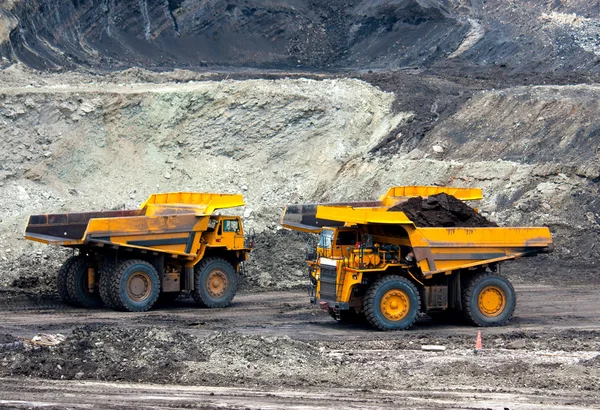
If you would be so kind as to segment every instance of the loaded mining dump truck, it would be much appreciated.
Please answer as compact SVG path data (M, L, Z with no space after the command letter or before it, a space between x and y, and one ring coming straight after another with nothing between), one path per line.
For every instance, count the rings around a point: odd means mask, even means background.
M62 266L57 275L57 287L60 298L66 303L91 308L105 306L124 311L148 311L159 298L166 301L175 299L182 290L189 290L196 302L205 307L215 308L228 306L235 295L237 284L237 274L242 272L252 246L245 241L241 218L234 216L213 215L216 209L244 206L242 195L184 192L152 194L139 209L76 213L31 215L26 228L25 238L52 245L73 248L75 253Z
M306 253L312 287L311 302L318 305L338 321L349 322L365 319L375 328L383 330L408 329L413 325L419 313L423 312L434 318L455 319L462 316L475 326L497 326L505 324L512 316L516 305L516 296L512 285L501 273L501 262L553 251L550 229L542 227L500 227L484 218L462 201L482 199L481 189L419 186L392 187L379 201L319 204L288 205L284 211L281 223L285 228L318 234L318 243Z

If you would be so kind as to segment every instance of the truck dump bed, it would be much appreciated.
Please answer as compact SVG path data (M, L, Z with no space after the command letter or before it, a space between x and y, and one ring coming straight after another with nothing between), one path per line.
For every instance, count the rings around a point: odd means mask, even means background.
M322 215L318 217L317 212L318 207L323 206L350 207L354 209L379 209L384 211L391 207L396 205L401 202L414 197L425 197L441 193L446 193L462 200L473 200L482 199L482 189L474 188L436 187L430 186L398 186L390 188L386 194L381 197L379 201L368 201L310 204L292 204L285 207L281 221L281 225L290 229L314 233L320 233L323 226L334 227L343 226L345 221L336 218L335 220L329 219Z
M440 187L393 187L378 201L369 203L317 204L305 211L315 212L299 218L295 215L297 223L287 214L289 207L283 212L282 225L291 229L317 232L321 231L321 226L310 226L311 221L332 222L332 226L366 226L366 230L373 234L374 243L393 240L398 245L411 248L417 263L424 275L428 275L490 263L548 252L553 249L551 234L547 227L454 227L450 228L438 227L417 227L403 212L389 211L390 208L410 197L447 193L459 199L481 199L481 189L444 188Z
M236 207L244 205L242 195L186 192L152 194L142 205L140 209L75 213L33 215L29 217L24 238L57 246L77 247L83 245L110 246L125 246L184 255L189 255L199 240L197 233L208 229L210 215L217 209Z

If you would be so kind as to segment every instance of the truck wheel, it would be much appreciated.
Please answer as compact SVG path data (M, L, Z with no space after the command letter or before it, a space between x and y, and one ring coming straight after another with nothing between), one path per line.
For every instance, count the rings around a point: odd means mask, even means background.
M114 268L112 276L111 297L116 309L133 312L141 312L149 310L155 303L159 294L160 286L158 274L155 268L149 263L143 260L134 259L122 261Z
M69 270L71 265L84 256L76 255L76 256L72 256L65 261L60 268L57 273L56 284L57 288L57 292L62 302L66 304L74 304L68 293L67 274Z
M404 330L410 328L416 320L420 309L420 295L415 285L407 279L396 275L379 278L373 283L366 292L363 302L363 308L367 320L372 326L381 330Z
M203 307L216 308L222 308L228 306L231 302L235 294L237 286L237 277L233 266L228 262L221 258L207 258L196 265L194 269L195 279L194 289L191 293L195 301Z
M490 273L480 273L473 276L468 283L463 293L463 299L464 315L468 322L474 325L483 327L494 326L500 326L504 324L511 318L516 306L516 295L512 285L505 277Z
M65 275L66 277L66 285L68 296L73 305L91 308L99 308L103 306L102 301L98 292L97 285L93 293L90 293L88 285L88 264L86 258L80 255L69 265Z
M99 292L101 299L106 307L113 309L117 309L115 303L112 297L112 287L114 275L116 268L116 264L114 261L108 262L105 259L103 264L99 270L100 275L99 284Z

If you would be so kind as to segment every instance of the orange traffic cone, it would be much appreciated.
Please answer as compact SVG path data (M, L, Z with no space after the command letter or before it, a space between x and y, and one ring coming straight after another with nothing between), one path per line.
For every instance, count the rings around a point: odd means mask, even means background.
M481 350L482 348L482 340L481 331L478 331L477 337L476 339L475 350Z

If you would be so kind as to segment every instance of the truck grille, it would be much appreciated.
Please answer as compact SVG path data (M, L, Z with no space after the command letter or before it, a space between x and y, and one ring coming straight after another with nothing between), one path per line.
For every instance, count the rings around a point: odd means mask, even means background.
M320 266L320 299L322 300L337 301L336 269L333 267L324 266Z

